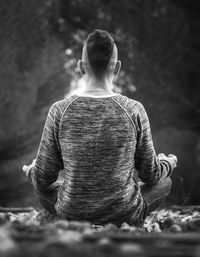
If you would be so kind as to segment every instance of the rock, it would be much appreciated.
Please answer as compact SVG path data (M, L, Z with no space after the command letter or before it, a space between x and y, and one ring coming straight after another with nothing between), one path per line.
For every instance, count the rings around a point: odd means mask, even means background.
M182 232L182 229L180 225L176 224L172 225L169 229L170 232Z
M141 245L140 245L136 243L122 243L120 246L120 251L127 256L127 255L134 256L132 255L137 255L137 256L143 253L143 249L142 249Z
M112 241L109 237L105 237L101 238L98 240L96 246L95 244L95 248L99 251L109 254L114 253L116 250L116 244L113 242Z
M68 226L68 228L72 230L83 231L89 228L91 228L91 223L83 221L69 221Z
M0 226L2 225L6 225L4 224L7 223L10 219L9 215L6 213L0 213Z
M137 230L137 228L133 226L128 225L125 221L125 224L124 222L120 228L121 231L128 231L132 232Z
M5 227L0 227L0 256L4 257L9 256L12 254L16 253L16 252L18 249L17 245L13 240L10 235L9 228L8 226L3 226Z
M118 230L118 227L115 225L111 223L109 223L105 225L103 229L105 231L114 231Z
M164 227L164 228L168 228L172 226L175 222L174 219L169 217L170 218L166 218L163 223Z
M130 227L125 221L124 224L123 222L120 228L120 230L127 231L129 231Z
M67 230L69 229L69 222L66 220L57 220L59 221L55 221L55 222L51 224L52 229L56 229ZM49 225L48 226L49 228Z
M83 236L80 232L69 230L68 231L64 231L60 233L59 234L54 240L67 244L67 245L76 244L82 241Z

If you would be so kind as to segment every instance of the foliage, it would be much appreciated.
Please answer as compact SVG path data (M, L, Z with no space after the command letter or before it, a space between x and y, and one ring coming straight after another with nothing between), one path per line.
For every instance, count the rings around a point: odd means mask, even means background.
M11 201L17 204L28 196L24 192L32 192L26 187L27 183L21 175L21 166L35 157L47 111L52 103L60 99L72 89L76 89L77 85L82 86L76 62L80 58L82 45L88 33L95 28L101 28L110 31L114 38L119 49L119 56L122 61L122 71L116 83L115 90L140 101L145 105L151 121L153 134L157 133L162 130L166 133L165 129L171 127L168 131L176 145L164 141L164 150L169 149L174 152L175 147L181 140L177 141L177 131L184 131L180 136L182 142L186 132L191 130L199 135L199 107L199 40L199 19L198 15L199 1L159 0L150 1L146 0L130 0L124 1L104 0L54 0L30 0L6 1L0 0L0 87L1 91L0 96L0 158L1 162L0 189L0 202L6 205ZM184 177L188 184L198 183L196 172L191 180L187 176L189 169L191 174L196 168L194 155L191 157L184 153L178 163L184 163L184 168L180 172L180 178ZM198 139L195 134L195 143ZM189 149L195 148L193 144ZM189 165L191 160L193 167Z
M61 26L60 31L60 35L66 47L71 49L75 59L80 58L82 43L88 33L96 27L106 29L112 33L116 41L119 48L119 56L122 61L123 79L119 81L118 85L123 93L131 97L137 98L142 101L151 113L151 119L154 127L159 128L172 124L177 127L186 128L196 127L198 130L198 125L195 119L198 119L199 109L198 99L196 99L196 92L191 90L190 75L191 68L188 62L192 64L193 73L196 69L192 63L191 54L194 54L195 50L191 45L192 32L183 11L169 1L119 1L116 5L116 2L111 0L105 1L92 1L88 0L84 1L77 0L75 1L60 1L60 20ZM136 89L136 94L131 85L133 84ZM185 119L191 121L185 124ZM159 120L156 118L160 116Z

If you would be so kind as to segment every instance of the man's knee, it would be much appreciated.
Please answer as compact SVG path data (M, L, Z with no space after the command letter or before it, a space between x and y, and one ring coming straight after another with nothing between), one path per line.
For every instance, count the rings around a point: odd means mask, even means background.
M164 182L161 182L166 189L167 192L168 190L168 194L170 192L172 185L172 181L170 177L168 177L164 180L162 181Z
M40 195L41 196L37 195L37 198L41 206L50 213L56 215L57 213L55 207L55 203L56 203L55 199L45 197Z
M153 190L157 190L159 191L163 189L170 192L172 184L172 181L170 177L168 177L156 184L149 185L142 182L139 182L138 184L140 187L142 192L149 192Z

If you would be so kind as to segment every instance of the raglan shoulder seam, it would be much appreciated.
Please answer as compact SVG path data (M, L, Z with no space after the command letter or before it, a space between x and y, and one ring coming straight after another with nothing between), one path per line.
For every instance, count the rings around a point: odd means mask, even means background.
M141 116L143 112L145 109L142 103L134 99L131 99L126 96L122 95L121 96L121 97L116 99L117 102L122 105L127 112L131 118L133 122L135 125L136 130L138 133L138 116ZM135 122L137 123L134 123L134 115L135 117Z
M72 96L71 96L62 100L56 102L52 105L56 105L59 109L61 114L61 119L62 117L66 111L69 106L76 100L78 100L76 99L80 97L74 95ZM64 106L61 106L62 105Z
M112 101L116 104L124 111L131 122L131 124L133 125L136 135L137 133L137 132L135 124L133 120L127 110L117 101L113 98L112 97Z
M61 131L61 129L60 129L63 118L66 112L70 105L76 101L79 97L80 96L76 96L74 95L70 97L61 101L61 102L64 101L66 105L67 106L65 106L63 111L61 110L61 115L59 123L59 131ZM58 108L62 109L60 107Z

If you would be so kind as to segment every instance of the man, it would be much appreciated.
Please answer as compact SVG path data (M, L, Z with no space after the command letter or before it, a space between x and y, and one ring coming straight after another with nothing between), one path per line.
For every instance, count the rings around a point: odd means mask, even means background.
M107 31L96 30L88 36L83 48L82 58L79 62L80 70L85 79L86 87L82 93L73 95L52 105L48 114L36 160L33 164L24 169L31 180L36 194L45 209L61 218L72 220L86 220L96 224L103 224L111 222L119 226L124 222L136 225L141 224L148 213L157 208L170 191L171 184L170 175L176 166L177 158L173 155L166 156L162 153L157 157L153 145L149 121L145 110L142 104L125 96L113 92L113 77L119 73L121 64L118 58L118 51L113 39ZM61 182L57 181L60 169L65 171L65 179ZM137 182L136 175L136 169L143 184Z

